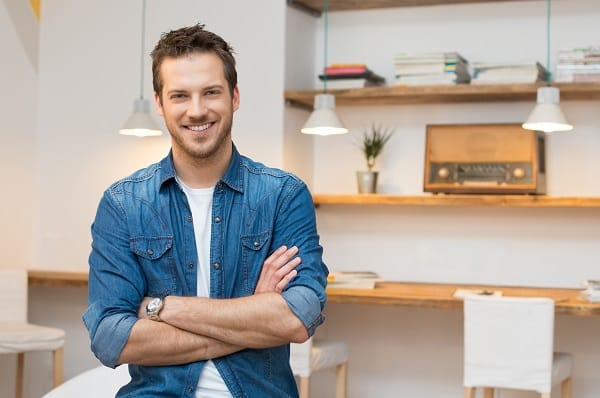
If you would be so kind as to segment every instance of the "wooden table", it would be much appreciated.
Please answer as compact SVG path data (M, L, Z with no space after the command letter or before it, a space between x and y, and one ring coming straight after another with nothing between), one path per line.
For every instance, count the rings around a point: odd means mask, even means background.
M462 299L454 297L454 293L458 289L497 291L501 291L503 296L532 297L549 297L555 300L555 309L557 314L565 314L581 316L600 316L600 303L591 303L580 298L579 295L582 289L522 287L493 286L489 285L473 285L393 282L378 282L374 289L363 289L331 288L327 289L329 303L361 304L419 307L451 309L462 309Z
M462 309L462 299L453 297L456 289L499 291L505 296L532 297L549 297L555 300L556 313L580 316L600 316L600 303L591 303L578 297L582 289L526 287L479 285L446 284L399 282L378 282L374 289L367 289L327 288L328 303L383 305L449 309ZM56 286L87 287L88 279L88 271L80 271L29 270L29 284L40 286Z

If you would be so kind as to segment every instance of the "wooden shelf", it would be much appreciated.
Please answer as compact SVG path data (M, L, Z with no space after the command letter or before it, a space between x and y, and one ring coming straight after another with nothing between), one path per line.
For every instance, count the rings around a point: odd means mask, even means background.
M314 194L313 199L316 206L323 205L382 205L405 206L480 206L503 207L535 207L558 208L600 208L600 197L551 197L543 195L487 195L429 194L408 196L404 195L369 194Z
M544 84L510 84L476 85L467 84L409 87L405 86L389 87L373 87L353 89L332 89L327 92L336 95L336 105L345 106L355 106L359 105L372 106L404 104L466 103L471 102L527 101L535 102L538 88ZM600 100L600 83L560 83L552 86L560 88L561 100ZM290 104L313 108L315 94L322 93L322 90L287 90L284 97Z
M532 1L530 0L330 0L329 5L329 11L339 11L358 10L386 8L430 6L438 5L457 4L480 3L485 3L505 1ZM321 13L324 9L324 0L288 0L289 5L305 9L310 10L316 13Z

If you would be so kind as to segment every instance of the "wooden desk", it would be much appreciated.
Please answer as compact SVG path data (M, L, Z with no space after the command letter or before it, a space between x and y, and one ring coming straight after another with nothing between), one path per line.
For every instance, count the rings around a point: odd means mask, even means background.
M328 303L384 305L450 309L462 309L462 299L453 297L457 288L480 290L500 290L504 296L535 297L549 297L555 300L556 313L580 316L600 316L600 303L590 303L578 297L582 289L519 287L480 285L437 284L429 283L379 282L374 289L343 289L327 288ZM56 286L87 287L88 281L88 271L80 271L28 270L29 284L40 286Z
M30 269L28 272L28 284L34 286L56 286L83 287L87 287L88 283L88 271L72 271L36 270Z
M580 298L579 295L582 289L521 287L492 286L488 285L470 285L392 282L379 282L374 289L361 289L331 288L327 289L329 303L363 304L436 308L451 309L462 309L462 299L453 297L455 290L459 288L478 290L500 290L503 296L534 297L549 297L555 300L555 309L557 314L564 314L580 316L600 316L600 303L591 303Z

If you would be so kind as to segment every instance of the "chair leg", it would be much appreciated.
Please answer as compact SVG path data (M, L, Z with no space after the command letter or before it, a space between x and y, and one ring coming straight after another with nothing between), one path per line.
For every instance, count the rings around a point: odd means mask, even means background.
M561 398L571 398L572 394L572 380L570 377L566 379L561 383Z
M476 388L474 387L464 387L464 398L475 398L476 396Z
M494 388L488 387L484 387L484 398L494 398Z
M53 387L56 387L62 383L63 379L63 372L64 352L64 348L62 347L53 352Z
M347 362L337 365L336 370L336 398L346 398L347 378Z
M24 362L24 353L18 353L17 356L17 365L16 382L15 397L18 398L22 398L23 396L23 384Z
M299 386L299 394L300 398L309 398L310 394L310 382L309 377L301 377L303 376L299 377L300 381Z

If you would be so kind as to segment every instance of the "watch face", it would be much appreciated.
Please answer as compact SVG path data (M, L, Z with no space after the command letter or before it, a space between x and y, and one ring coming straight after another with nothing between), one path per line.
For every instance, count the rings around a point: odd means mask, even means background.
M147 312L152 313L154 313L158 311L161 307L162 302L160 298L154 298L148 303L147 308Z

